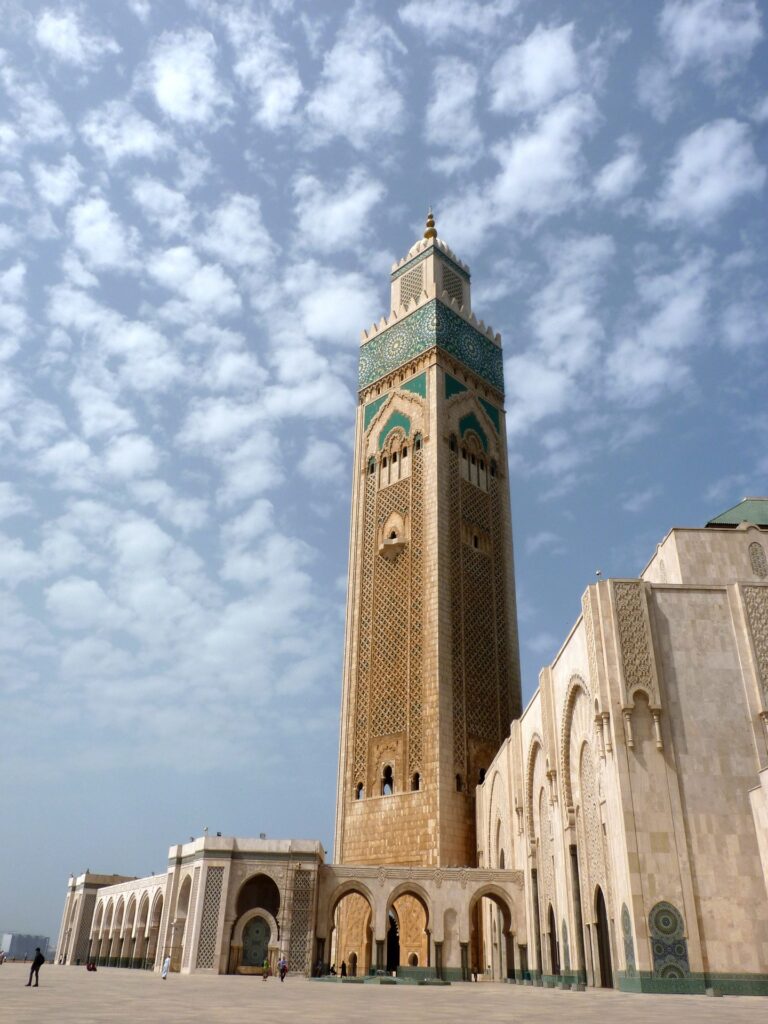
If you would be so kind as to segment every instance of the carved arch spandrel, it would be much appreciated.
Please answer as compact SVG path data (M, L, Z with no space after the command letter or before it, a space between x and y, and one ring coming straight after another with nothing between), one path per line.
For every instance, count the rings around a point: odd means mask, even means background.
M533 804L534 806L534 777L537 755L545 756L543 742L539 733L535 732L532 736L529 744L528 755L526 761L526 790L525 795L526 805L526 815L529 841L533 842L535 838Z
M410 419L410 441L418 433L425 437L428 431L427 410L427 402L415 393L400 391L392 391L376 411L364 433L361 470L364 470L370 456L378 458L380 453L378 446L379 433L383 429L393 412L400 412Z
M561 781L564 806L570 824L573 824L574 806L572 780L571 776L572 766L572 738L574 719L574 712L580 695L584 706L584 710L577 721L581 727L578 732L583 731L584 723L581 719L585 717L589 722L591 698L589 688L583 678L578 675L574 675L569 682L565 698L561 728L560 745Z
M473 391L469 390L453 396L447 400L448 415L446 429L446 437L453 433L461 444L461 439L459 427L460 421L468 412L474 412L484 430L488 444L487 456L500 462L500 449L497 439L497 434L495 426Z

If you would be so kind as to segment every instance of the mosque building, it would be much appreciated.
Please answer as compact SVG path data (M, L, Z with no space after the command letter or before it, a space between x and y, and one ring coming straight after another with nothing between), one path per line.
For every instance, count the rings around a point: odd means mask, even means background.
M527 707L522 709L505 421L502 338L472 312L470 268L440 239L431 213L423 236L391 270L391 314L361 334L334 856L328 864L320 841L206 836L170 848L166 873L142 879L84 873L69 882L57 949L57 962L158 969L167 955L179 972L257 974L284 955L291 971L312 974L344 961L350 977L430 982L484 979L581 989L585 985L644 992L768 993L768 498L748 498L702 528L671 529L638 579L605 579L587 587L574 625Z

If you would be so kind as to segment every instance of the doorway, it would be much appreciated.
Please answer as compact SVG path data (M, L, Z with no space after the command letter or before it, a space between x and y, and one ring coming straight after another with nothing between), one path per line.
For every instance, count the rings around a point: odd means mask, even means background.
M597 921L595 930L598 944L598 953L600 972L600 985L605 988L613 988L613 983L609 929L606 907L602 889L598 886L596 892L595 905Z
M386 970L390 973L395 972L400 964L400 954L399 925L396 914L390 909L388 917Z

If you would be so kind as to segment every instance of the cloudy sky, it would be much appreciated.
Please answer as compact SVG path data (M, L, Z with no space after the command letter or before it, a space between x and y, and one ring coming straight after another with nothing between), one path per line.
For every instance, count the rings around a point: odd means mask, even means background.
M671 525L700 525L745 495L767 492L766 235L767 20L756 0L593 0L588 4L532 0L365 2L278 0L93 0L77 3L0 0L0 789L0 927L55 933L69 871L161 872L168 846L202 830L321 838L331 850L358 332L387 310L389 267L420 234L428 202L435 206L439 232L472 268L474 309L503 335L525 697L579 613L581 592L595 574L636 575Z

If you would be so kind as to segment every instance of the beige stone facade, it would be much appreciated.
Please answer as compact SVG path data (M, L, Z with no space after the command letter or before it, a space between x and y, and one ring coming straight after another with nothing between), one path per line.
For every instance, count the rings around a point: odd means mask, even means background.
M712 986L729 991L768 991L768 902L766 898L766 714L768 695L768 573L764 570L768 530L745 522L742 526L671 530L639 580L606 580L589 587L582 598L582 613L552 664L542 671L538 690L502 747L478 792L478 858L483 865L511 864L525 873L527 920L524 956L532 976L641 990L693 991ZM497 957L492 967L499 975L509 966Z

